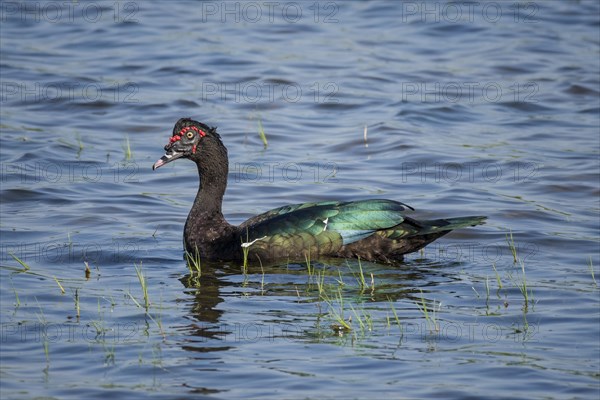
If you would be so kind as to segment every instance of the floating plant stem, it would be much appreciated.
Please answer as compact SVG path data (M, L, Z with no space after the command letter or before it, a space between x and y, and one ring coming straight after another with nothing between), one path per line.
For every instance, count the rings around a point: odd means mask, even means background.
M61 291L61 294L64 294L65 292L65 290L58 279L54 276L53 277L54 281L55 280Z
M30 268L30 267L13 253L9 253L13 259L18 262L22 267L23 265L24 271L28 271Z

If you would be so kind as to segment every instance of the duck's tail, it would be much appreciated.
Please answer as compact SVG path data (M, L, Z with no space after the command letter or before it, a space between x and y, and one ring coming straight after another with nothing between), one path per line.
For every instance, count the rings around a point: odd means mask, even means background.
M460 217L443 219L429 220L420 220L416 223L420 226L414 235L417 236L426 235L445 232L446 233L451 231L457 229L484 224L487 217L483 216L468 216L466 217Z

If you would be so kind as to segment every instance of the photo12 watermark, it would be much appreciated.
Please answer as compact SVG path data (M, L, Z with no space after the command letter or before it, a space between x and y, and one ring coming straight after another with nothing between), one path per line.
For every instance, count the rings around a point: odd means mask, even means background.
M506 164L478 161L479 162L455 163L419 162L402 162L397 170L400 172L400 178L403 183L413 182L426 183L446 183L450 184L465 183L495 183L500 182L525 183L532 183L537 182L540 169L542 168L542 164L535 162L526 162L522 161Z
M17 21L21 23L38 23L43 22L57 24L80 22L91 23L105 22L122 23L137 23L140 9L138 1L119 1L115 0L105 1L64 1L1 1L0 6L0 22Z
M339 22L339 3L331 1L315 2L265 1L207 1L199 3L201 17L199 21L204 22L213 21L223 23L244 23L249 24L264 23L268 24L281 23L294 24L302 22L334 24Z
M303 101L307 101L317 103L338 103L339 99L335 96L339 93L340 89L338 84L334 82L311 82L307 84L302 84L295 82L276 83L261 81L253 81L237 83L211 82L204 81L201 86L200 98L203 102L216 100L225 102L242 103L273 103L278 102L297 103Z
M500 182L523 183L537 183L542 165L536 162L528 162L522 161L506 164L478 161L465 163L409 162L401 162L394 170L394 175L401 183L432 183L455 184L494 184ZM339 176L343 169L343 163L331 161L323 161L311 163L283 162L233 162L230 173L236 182L273 183L297 183L301 182L312 183L339 183Z
M497 82L493 81L479 82L465 82L453 81L451 82L401 82L401 100L405 102L438 103L496 103L505 102L526 103L536 103L539 101L537 97L540 90L538 83L532 81L522 82Z
M4 240L0 245L0 262L7 264L20 265L19 260L27 264L30 263L59 265L82 264L88 261L92 266L99 262L121 263L130 263L138 261L141 252L141 241L136 239L114 238L110 241L97 242L89 241L79 241L66 236L64 240L55 240L43 242L33 242Z
M0 103L4 103L16 101L27 103L38 103L66 101L69 102L90 103L102 101L114 103L137 103L140 101L138 97L139 88L138 84L131 82L113 83L109 84L69 82L45 82L47 83L32 82L0 81Z
M401 23L408 23L420 22L425 23L457 23L474 22L495 23L502 22L525 23L539 23L540 4L533 2L499 1L491 2L485 1L481 2L475 1L402 1L397 3L401 10Z
M316 183L338 183L337 175L339 171L339 167L337 163L333 162L316 162L307 165L293 162L251 162L247 163L233 163L232 172L235 182L272 183L278 182L295 183L305 182Z
M515 261L515 254L521 262L534 260L536 256L540 253L539 247L536 243L519 240L515 243L506 241L484 242L463 241L455 242L445 239L443 240L434 242L428 245L418 252L410 253L404 257L414 259L425 259L432 261L443 263L456 262L462 262L477 263L486 265L501 264L513 265Z
M100 182L111 183L135 183L139 182L139 173L140 167L136 162L127 160L110 164L74 161L56 162L8 162L0 163L0 183L7 183L29 184L48 183L53 184L60 183L96 183Z

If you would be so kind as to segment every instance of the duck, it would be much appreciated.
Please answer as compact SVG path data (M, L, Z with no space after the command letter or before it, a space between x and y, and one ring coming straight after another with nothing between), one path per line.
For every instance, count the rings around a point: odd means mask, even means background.
M228 153L216 128L189 118L181 118L176 123L163 156L152 165L153 171L178 159L188 159L196 164L199 177L198 191L184 226L183 237L185 251L205 261L218 262L234 262L244 260L254 262L270 262L328 258L357 258L361 260L387 264L401 262L405 254L416 252L435 240L454 230L484 224L486 216L471 216L440 219L418 220L408 215L415 210L406 204L398 201L385 199L371 199L351 201L328 201L301 203L282 206L252 217L238 226L228 223L222 212L223 198L226 190L229 166Z

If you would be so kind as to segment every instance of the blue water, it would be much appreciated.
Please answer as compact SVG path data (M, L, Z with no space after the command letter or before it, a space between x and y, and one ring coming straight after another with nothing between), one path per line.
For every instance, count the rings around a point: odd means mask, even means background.
M447 3L443 2L183 2L99 1L93 2L1 2L0 7L1 322L0 391L1 398L205 397L210 398L596 398L600 393L599 207L600 181L600 7L596 1ZM198 187L195 166L182 160L153 172L150 167L162 154L175 121L185 115L217 127L230 153L230 176L223 210L230 222L239 223L254 214L289 203L335 199L393 198L412 205L417 218L488 215L487 225L453 232L395 267L349 260L324 260L244 270L239 264L202 265L202 276L191 274L183 258L182 228ZM146 278L149 303L147 309L136 269ZM265 149L259 135L259 120L269 141ZM351 327L341 330L340 319Z

